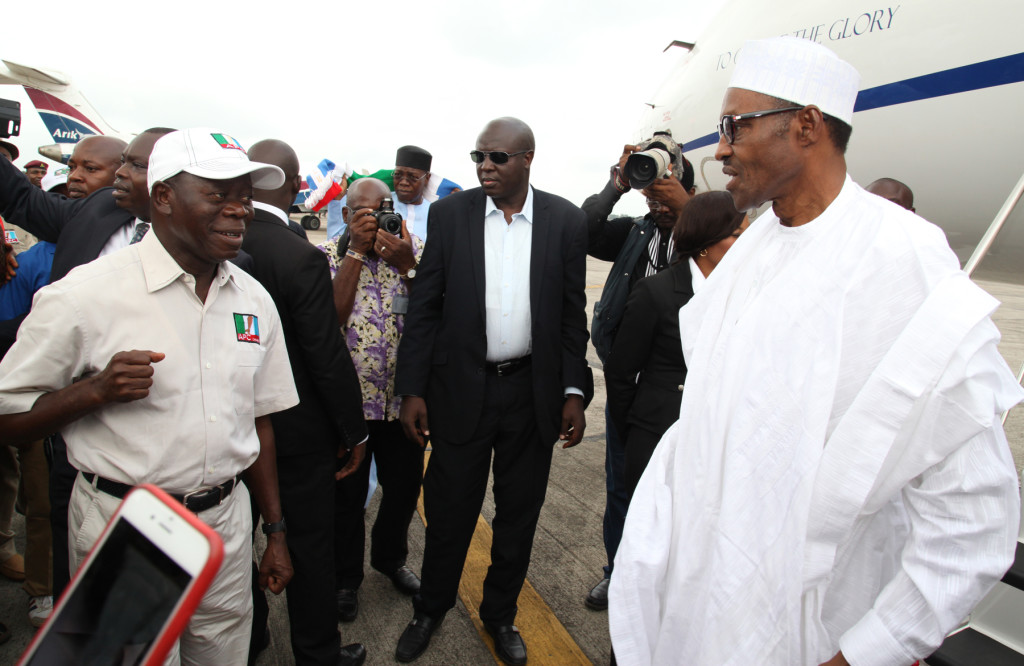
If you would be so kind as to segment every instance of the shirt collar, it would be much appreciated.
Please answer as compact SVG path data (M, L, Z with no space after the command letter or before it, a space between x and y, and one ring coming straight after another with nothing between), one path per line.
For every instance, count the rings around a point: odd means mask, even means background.
M289 219L285 211L275 206L258 201L253 201L253 205L254 209L260 210L274 214L286 226L288 226Z
M513 222L519 216L532 225L534 219L533 210L533 190L532 186L528 186L528 191L527 196L521 211L512 215ZM491 197L487 196L485 207L485 217L489 216L496 211L503 215L494 203Z
M151 230L138 243L131 247L136 248L141 262L149 293L157 292L180 278L186 273L164 247L155 232ZM221 262L217 267L215 280L221 287L229 280L241 290L243 286L236 280L229 262Z

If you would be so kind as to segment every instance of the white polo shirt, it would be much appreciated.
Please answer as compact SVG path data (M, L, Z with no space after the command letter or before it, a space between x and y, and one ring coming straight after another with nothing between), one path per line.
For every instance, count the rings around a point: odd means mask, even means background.
M76 468L127 484L152 483L173 494L224 482L250 466L260 452L254 418L289 408L298 402L279 318L271 297L257 281L227 261L219 265L205 304L195 295L195 279L184 271L165 250L154 232L137 244L72 270L65 278L39 291L15 343L0 365L0 414L27 412L43 393L55 391L103 370L117 351L148 350L167 354L163 360L154 364L154 383L147 398L131 402L109 404L65 427L62 432L68 444L69 460Z

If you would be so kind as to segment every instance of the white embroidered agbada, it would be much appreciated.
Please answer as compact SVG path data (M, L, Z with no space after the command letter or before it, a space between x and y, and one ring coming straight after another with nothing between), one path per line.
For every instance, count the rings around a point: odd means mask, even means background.
M619 664L750 665L818 665L842 649L850 664L907 664L930 653L1002 575L1012 561L1019 515L1016 474L998 416L1024 396L995 347L1000 335L988 317L999 303L967 279L939 228L847 181L839 195L815 221L795 228L784 227L770 211L753 223L679 315L688 376L679 420L662 438L632 498L610 588L610 623L614 650Z

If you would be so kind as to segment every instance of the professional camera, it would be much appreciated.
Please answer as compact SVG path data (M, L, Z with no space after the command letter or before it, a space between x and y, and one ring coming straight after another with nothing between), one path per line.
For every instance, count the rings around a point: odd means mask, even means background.
M381 202L380 206L371 214L377 219L378 228L399 237L401 236L402 224L402 218L400 214L394 212L392 198L386 197Z
M654 134L652 138L642 142L638 145L639 151L629 156L626 163L623 174L633 189L643 189L649 186L658 178L667 177L667 172L670 165L677 178L683 174L682 149L673 139L670 131L659 131Z
M0 99L0 138L7 138L20 135L20 123L21 119L20 106L20 102L6 99Z

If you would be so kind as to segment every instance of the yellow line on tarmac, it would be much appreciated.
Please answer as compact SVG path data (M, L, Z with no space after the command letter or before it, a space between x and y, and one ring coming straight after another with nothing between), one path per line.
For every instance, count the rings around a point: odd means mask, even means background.
M592 662L588 659L532 585L526 580L518 600L518 611L516 621L526 643L529 664L536 665L569 666L573 665L592 666ZM491 651L496 662L502 663L495 652L493 641L485 629L479 615L479 606L482 600L483 583L490 560L492 530L484 518L480 515L471 543L459 586L459 594L481 638ZM422 491L418 503L418 509L421 519L426 525ZM429 461L430 451L425 454L425 466Z

